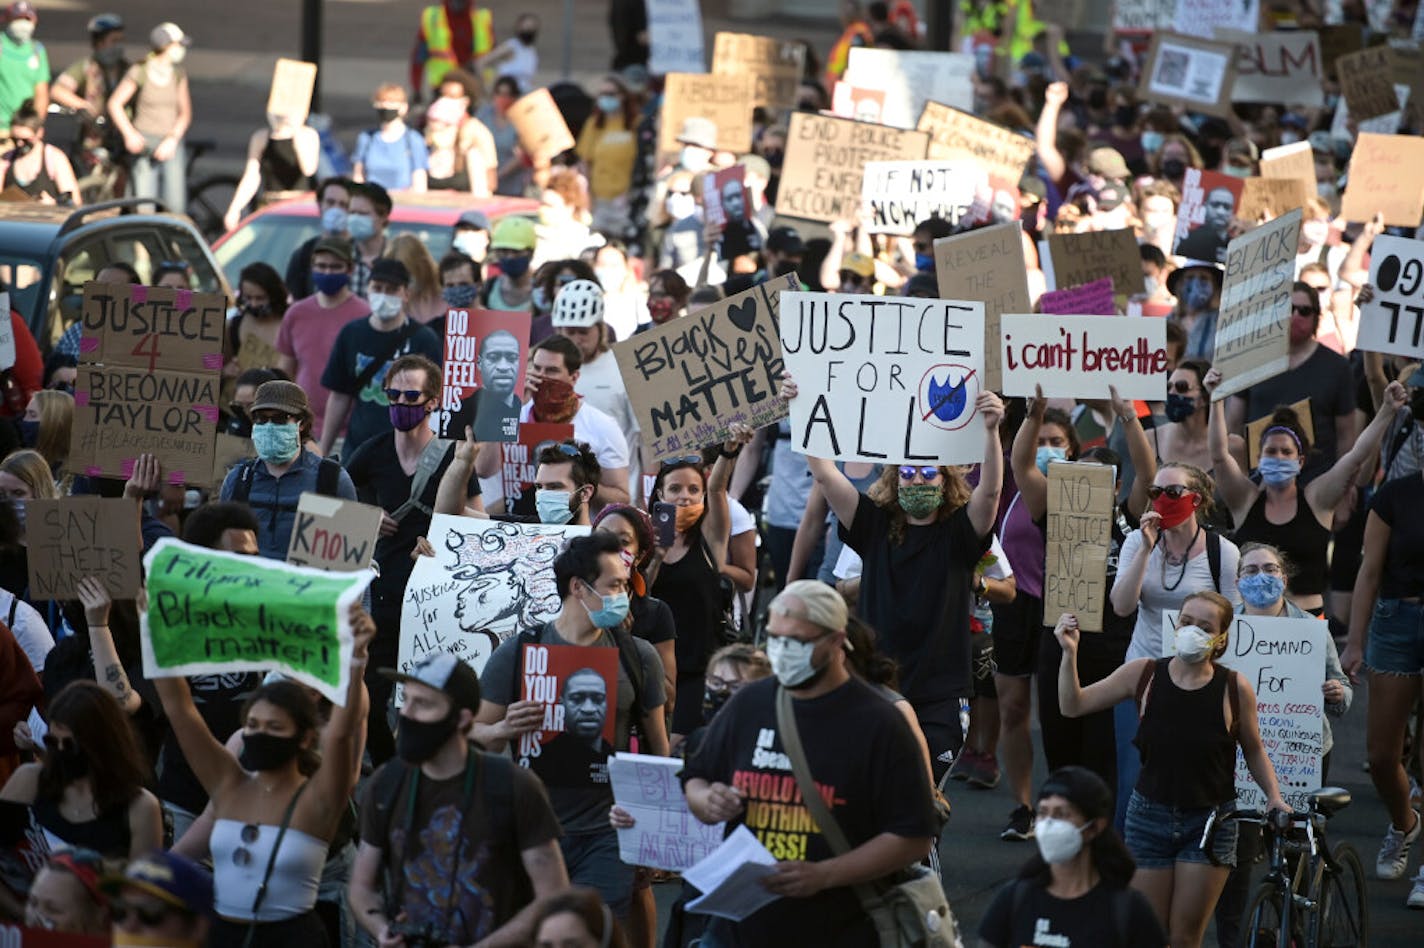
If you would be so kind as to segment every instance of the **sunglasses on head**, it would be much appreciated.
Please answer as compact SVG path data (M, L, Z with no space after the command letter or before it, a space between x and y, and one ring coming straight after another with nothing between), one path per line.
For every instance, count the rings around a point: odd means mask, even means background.
M548 447L554 448L560 453L568 457L575 458L580 457L580 450L575 446L565 442L550 443Z
M417 403L423 399L424 393L419 390L403 390L391 388L384 389L387 400L392 403L397 403L403 399L407 402L412 403Z
M1148 487L1147 492L1149 499L1154 500L1165 494L1172 499L1179 499L1185 495L1196 493L1194 489L1187 486L1174 484L1163 486L1153 485Z
M1192 382L1180 379L1168 382L1168 390L1175 393L1184 395L1190 393L1194 387Z
M917 473L924 481L929 481L935 479L940 473L939 468L935 466L911 466L908 465L899 467L899 476L902 481L912 481Z
M690 454L666 459L662 462L664 467L686 465L699 465L703 464L703 457L699 454Z

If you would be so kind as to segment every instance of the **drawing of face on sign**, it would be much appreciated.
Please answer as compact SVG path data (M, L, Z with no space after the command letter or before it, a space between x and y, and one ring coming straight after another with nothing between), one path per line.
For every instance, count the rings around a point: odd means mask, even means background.
M447 547L456 555L450 577L469 584L459 592L454 614L462 633L473 638L476 655L463 656L467 662L478 665L501 642L522 630L534 628L554 617L561 607L551 567L564 541L563 535L540 530L540 525L501 523L491 529L467 533L454 531L447 537Z
M922 420L935 427L950 431L958 430L966 426L976 415L975 405L980 388L978 376L971 368L958 364L940 364L931 368L920 380L919 393L919 410Z

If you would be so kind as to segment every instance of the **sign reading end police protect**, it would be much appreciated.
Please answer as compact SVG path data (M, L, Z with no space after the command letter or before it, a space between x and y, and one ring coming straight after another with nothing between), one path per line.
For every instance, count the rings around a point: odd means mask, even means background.
M781 296L780 333L786 367L796 381L799 396L790 404L793 449L803 454L831 459L893 463L961 464L982 461L986 438L975 408L984 373L984 304L972 302L788 292Z

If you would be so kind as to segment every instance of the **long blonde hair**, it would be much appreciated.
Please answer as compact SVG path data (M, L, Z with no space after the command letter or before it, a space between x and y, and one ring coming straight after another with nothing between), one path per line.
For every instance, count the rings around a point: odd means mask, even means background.
M907 524L906 516L898 501L899 479L899 465L887 465L876 482L869 487L867 494L871 500L886 511L891 520L889 538L894 544L903 541ZM972 491L962 475L954 467L938 466L943 478L942 485L943 502L935 515L935 522L946 520L970 499Z
M38 451L27 449L12 452L0 462L0 471L15 477L27 485L34 499L57 499L60 495L54 481L49 464Z
M37 391L33 396L39 415L39 433L35 448L49 464L56 472L67 458L70 450L75 404L73 396L67 392L50 389Z

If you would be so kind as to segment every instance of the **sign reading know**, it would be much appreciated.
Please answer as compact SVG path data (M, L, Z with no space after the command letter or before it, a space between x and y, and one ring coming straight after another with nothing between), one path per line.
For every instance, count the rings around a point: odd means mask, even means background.
M1047 291L1040 296L1039 309L1043 314L1058 315L1083 315L1114 316L1116 312L1112 277L1104 277L1089 283L1064 289Z
M536 163L547 163L560 154L575 147L576 142L555 102L547 88L539 88L521 97L509 107L508 116L514 126L520 143Z
M869 47L851 47L844 81L856 87L883 90L886 94L881 122L901 128L913 128L928 102L934 100L969 112L973 107L973 81L975 62L973 55L965 53L930 51L910 51Z
M1181 106L1193 111L1225 116L1231 115L1230 95L1235 79L1235 50L1230 43L1215 43L1189 36L1158 31L1153 36L1146 67L1140 80L1139 93L1143 99L1171 106Z
M776 201L777 214L824 222L857 221L861 207L863 174L866 163L872 161L920 160L925 157L928 140L926 133L795 111L791 116L782 175Z
M982 461L986 438L977 413L977 396L984 388L984 306L978 302L856 296L796 292L782 294L781 339L787 368L800 390L790 409L792 447L796 452L829 459L891 463L963 464Z
M299 127L305 125L308 117L318 68L315 63L284 58L279 58L275 63L267 107L267 114L283 117L290 127Z
M1215 402L1287 370L1288 366L1290 300L1302 211L1297 208L1231 241L1228 249L1212 362L1224 378L1211 398Z
M727 32L718 32L714 38L713 73L724 75L751 74L755 79L754 104L777 112L790 111L795 105L797 92L804 69L806 50L805 43L779 40L766 36Z
M144 675L151 678L254 671L278 670L313 688L338 705L345 706L354 640L349 614L373 578L373 572L335 573L194 546L169 537L158 540L144 559L147 578L148 607L140 616Z
M1256 691L1259 734L1286 802L1298 810L1307 805L1309 793L1320 788L1322 781L1323 732L1323 686L1325 679L1328 624L1313 617L1292 618L1237 615L1232 624L1226 653L1216 662L1240 674ZM1238 807L1265 811L1267 800L1255 783L1238 746L1236 753L1235 780ZM1176 630L1178 614L1168 609L1163 614L1163 630ZM1174 635L1162 635L1164 657L1174 654Z
M1424 137L1389 134L1362 133L1358 137L1349 165L1349 179L1342 198L1340 217L1353 222L1369 221L1377 211L1382 214L1385 225L1416 228L1424 214Z
M1014 185L1020 180L1028 163L1034 156L1036 147L1033 140L1008 128L940 103L927 102L917 124L917 129L930 135L927 157L931 159L972 160L979 162L992 178Z
M861 221L868 233L911 236L917 224L933 217L938 217L956 226L971 213L980 187L988 188L988 180L982 168L972 161L922 161L866 162L862 186Z
M750 74L700 74L674 73L666 76L659 123L660 129L658 148L660 155L676 152L681 146L676 142L685 120L696 117L711 120L715 127L717 149L742 154L751 151L753 100L756 79Z
M793 273L777 277L688 316L638 334L612 348L641 428L643 441L652 458L663 458L727 440L734 422L758 429L786 417L786 406L776 395L783 367L778 332L778 312L783 292L800 288L799 278Z
M1145 293L1139 249L1132 228L1074 234L1050 234L1048 238L1055 288L1080 286L1106 276L1111 276L1116 293L1130 296Z
M1362 306L1357 347L1363 350L1404 356L1412 360L1424 360L1424 241L1382 234L1376 238L1371 248L1370 282L1374 289L1373 299Z
M1007 314L1002 317L1003 394L1013 396L1033 397L1037 384L1049 398L1108 398L1110 384L1117 388L1121 398L1151 400L1161 397L1162 379L1167 370L1166 321L1160 318L1136 317L1024 314Z
M1233 102L1266 103L1284 103L1294 105L1319 106L1325 102L1322 85L1323 68L1318 35L1312 31L1288 31L1257 34L1218 30L1216 38L1236 43L1236 79L1230 96Z
M141 560L142 540L139 528L138 509L131 499L76 496L53 499L35 499L24 502L28 556L28 580L32 600L76 600L78 582L87 575L100 578L112 599L134 599L142 584Z
M656 75L665 75L675 72L705 72L706 68L700 0L646 0L647 41L649 46L648 71Z
M984 305L986 344L984 350L984 389L998 392L1002 384L999 340L1001 315L1007 312L1025 312L1032 308L1023 248L1022 223L1015 221L935 240L934 247L939 294L942 299L977 301Z
M286 561L298 565L339 572L351 572L367 568L372 564L383 512L381 508L353 501L306 492L300 496Z
M1046 622L1066 612L1076 614L1081 631L1102 632L1106 585L1107 556L1110 547L1115 491L1113 467L1101 464L1050 462L1048 474L1048 498L1046 536L1046 564L1044 584L1044 614Z
M618 830L620 858L625 864L675 871L687 869L718 848L723 840L724 824L703 824L691 814L683 793L679 776L685 762L680 759L621 752L608 759L608 772L616 804L634 817L635 827Z

